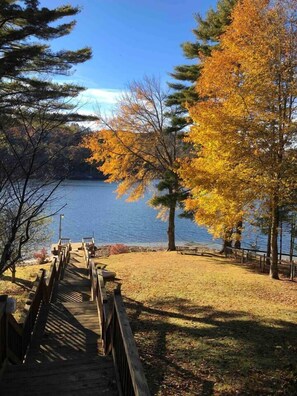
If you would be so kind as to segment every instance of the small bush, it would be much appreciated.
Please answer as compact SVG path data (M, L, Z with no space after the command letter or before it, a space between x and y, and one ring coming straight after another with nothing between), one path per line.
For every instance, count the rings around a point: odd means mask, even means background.
M46 262L47 254L47 250L44 248L43 248L39 251L34 253L34 255L33 255L35 259L36 259L39 264L45 263Z
M109 255L114 255L118 254L127 253L129 252L129 250L127 246L122 244L114 244L116 245L111 245L109 248Z

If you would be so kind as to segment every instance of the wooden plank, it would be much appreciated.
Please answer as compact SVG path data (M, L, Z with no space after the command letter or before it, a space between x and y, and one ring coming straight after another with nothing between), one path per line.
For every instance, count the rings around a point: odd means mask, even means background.
M7 316L7 321L8 323L21 338L22 336L22 328L15 319L13 315L11 314L6 314Z

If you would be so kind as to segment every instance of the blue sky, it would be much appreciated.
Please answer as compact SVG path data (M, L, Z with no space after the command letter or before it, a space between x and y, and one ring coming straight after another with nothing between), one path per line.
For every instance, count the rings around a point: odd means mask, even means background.
M94 108L95 102L103 109L107 109L111 107L118 93L125 89L128 83L133 80L139 80L145 75L160 77L163 83L170 80L169 72L173 71L174 66L186 63L180 46L183 41L193 41L193 35L192 30L195 26L194 14L199 13L203 15L211 6L216 7L216 0L92 0L68 0L63 1L53 0L40 0L41 5L51 8L67 3L82 7L82 12L76 16L77 25L72 33L68 36L52 41L52 46L55 50L60 49L76 49L86 46L92 47L93 53L93 59L75 67L75 73L68 79L83 85L88 89L83 96L84 108L88 111Z

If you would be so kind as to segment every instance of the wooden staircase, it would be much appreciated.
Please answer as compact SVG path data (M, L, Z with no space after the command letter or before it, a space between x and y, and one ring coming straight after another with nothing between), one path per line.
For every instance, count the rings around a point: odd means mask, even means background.
M92 395L118 395L117 387L112 375L113 369L112 357L99 356L93 357L86 355L79 359L55 361L39 364L38 363L9 366L5 374L5 380L1 387L0 396L29 396L46 395L50 396L65 395L85 395L83 396Z
M111 356L103 356L101 337L96 303L90 300L90 282L82 250L74 249L71 253L70 261L65 270L63 278L55 292L53 300L49 308L43 307L35 334L24 364L7 366L0 388L0 396L11 395L17 396L28 395L108 395L112 396L118 394L113 363Z

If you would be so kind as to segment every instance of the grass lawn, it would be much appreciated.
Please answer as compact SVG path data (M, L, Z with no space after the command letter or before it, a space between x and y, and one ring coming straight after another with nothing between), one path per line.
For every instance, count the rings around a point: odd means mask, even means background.
M30 290L35 280L39 270L43 268L44 269L49 270L51 264L40 264L36 265L32 265L24 266L17 267L16 274L16 283L11 283L11 271L7 270L4 274L0 276L0 295L6 294L16 299L17 303L17 309L14 315L15 319L18 321L20 320L23 312L23 309L27 300Z
M182 255L175 252L152 252L150 253L131 253L112 256L98 260L107 265L107 269L114 270L123 283L122 291L152 395L297 395L297 284L288 280L274 281L266 275L253 273L248 267L221 259Z

